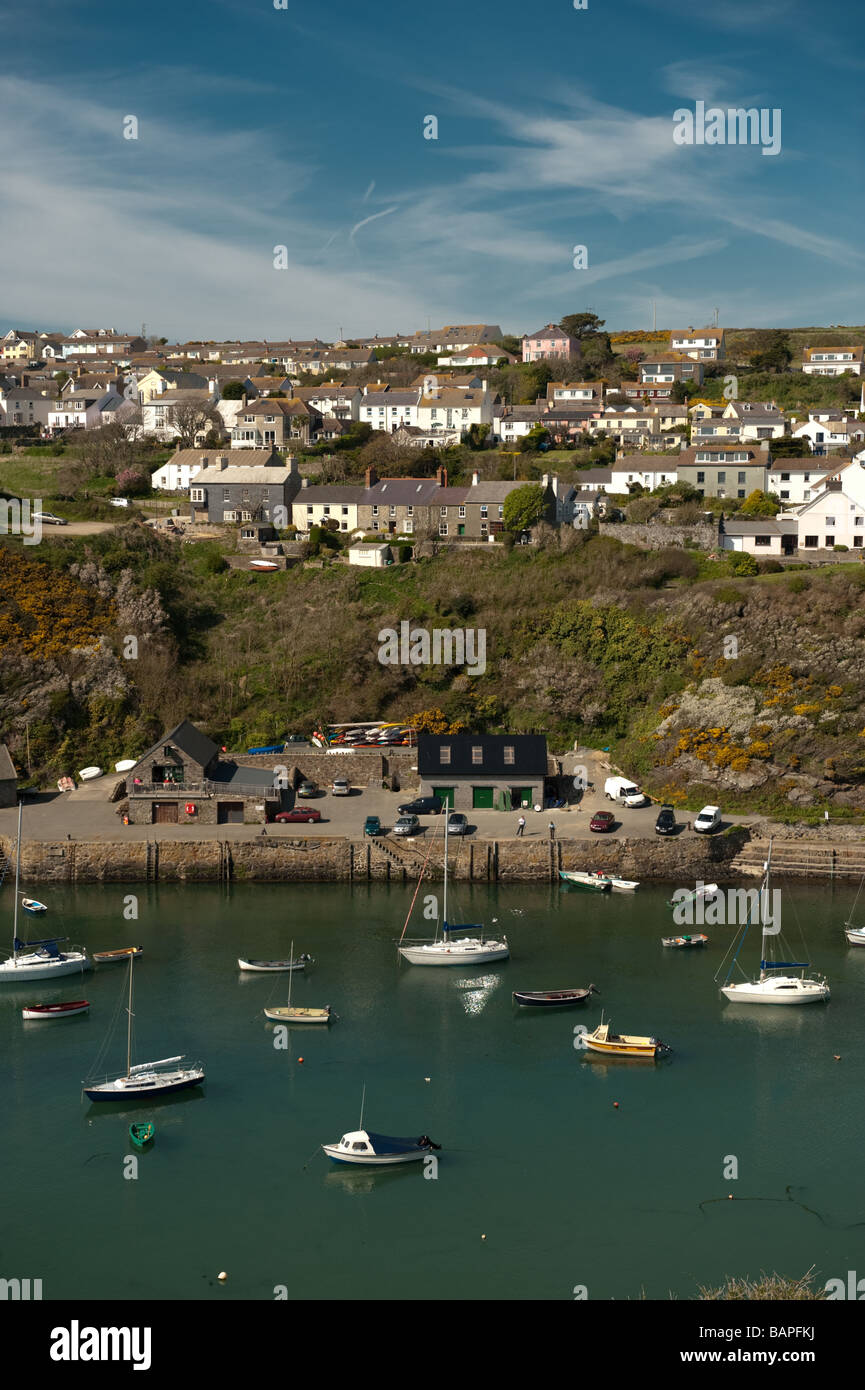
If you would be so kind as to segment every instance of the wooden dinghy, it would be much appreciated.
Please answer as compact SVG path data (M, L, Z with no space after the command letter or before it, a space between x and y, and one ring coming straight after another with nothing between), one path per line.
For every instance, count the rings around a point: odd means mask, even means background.
M147 1145L152 1142L155 1136L155 1124L152 1122L145 1122L141 1123L132 1123L129 1127L129 1136L132 1143L137 1149L142 1149Z
M26 1020L38 1020L62 1018L89 1011L90 1003L85 1000L79 1000L53 1004L29 1004L22 1007L22 1017Z
M662 944L664 947L675 948L701 947L708 942L708 935L699 934L688 934L679 936L662 938Z
M621 1035L612 1033L610 1023L601 1023L592 1033L584 1034L585 1046L589 1051L602 1055L635 1058L653 1059L672 1051L667 1045L657 1038L637 1035Z
M330 1006L318 1007L279 1006L271 1008L264 1008L264 1014L268 1019L282 1023L303 1024L329 1024L333 1016Z
M565 1008L585 1003L591 994L598 992L593 983L587 988L578 988L544 991L513 991L512 995L514 1002L522 1006L546 1008Z
M41 915L47 912L47 905L37 900L31 899L27 897L22 897L22 909L32 915Z
M92 952L92 958L95 962L102 963L114 963L127 960L131 957L139 958L143 952L143 947L134 946L102 952Z
M238 958L237 963L240 970L250 972L287 972L303 970L307 964L312 963L312 956L305 954L295 959L267 960Z

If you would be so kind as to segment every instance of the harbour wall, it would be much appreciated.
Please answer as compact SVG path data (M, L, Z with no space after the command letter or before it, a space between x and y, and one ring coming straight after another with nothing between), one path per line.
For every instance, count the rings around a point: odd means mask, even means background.
M422 842L314 836L274 837L249 839L98 841L25 841L22 845L22 879L28 883L163 882L415 882L425 862L427 879L441 879L443 867L438 853L430 854ZM733 863L749 842L748 830L739 828L724 836L668 840L576 838L556 840L466 837L450 844L450 874L456 880L507 883L554 881L561 869L598 869L639 881L654 880L677 883L738 880L744 871ZM0 839L0 846L11 861L15 853L14 838Z

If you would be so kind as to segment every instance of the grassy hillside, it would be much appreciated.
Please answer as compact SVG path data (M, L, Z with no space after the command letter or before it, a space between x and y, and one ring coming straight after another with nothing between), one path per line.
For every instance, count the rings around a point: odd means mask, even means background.
M445 727L547 732L558 749L579 741L612 748L620 763L672 800L721 799L729 809L821 808L845 815L863 802L865 701L859 677L865 652L864 571L854 567L732 580L727 561L713 562L680 550L646 553L607 537L553 534L547 548L445 550L431 559L367 572L335 563L264 575L227 569L215 544L175 548L132 523L98 538L44 542L37 561L22 546L0 551L19 591L44 596L71 583L82 615L81 630L43 650L18 618L19 633L7 623L0 662L0 733L19 760L28 721L34 770L46 775L141 752L162 730L188 715L233 750L278 740L287 732L308 732L319 720L408 719L440 709ZM403 621L428 628L485 629L487 670L474 678L455 668L381 665L378 633ZM130 635L137 640L137 656L124 657Z

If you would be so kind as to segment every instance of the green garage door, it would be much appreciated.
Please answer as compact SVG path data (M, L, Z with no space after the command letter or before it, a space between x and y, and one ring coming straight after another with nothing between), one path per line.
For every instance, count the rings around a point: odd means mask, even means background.
M532 787L512 787L511 791L513 799L513 804L517 809L532 805Z
M434 786L432 789L432 794L441 798L442 802L451 809L453 809L455 798L455 789L452 787L444 787Z
M472 805L473 809L493 809L494 805L495 787L478 787L476 786L472 788Z

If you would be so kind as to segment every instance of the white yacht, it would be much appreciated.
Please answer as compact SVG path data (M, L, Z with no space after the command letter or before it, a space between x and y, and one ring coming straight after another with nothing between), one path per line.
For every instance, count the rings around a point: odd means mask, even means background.
M448 852L448 814L444 815L444 879L442 925L442 934L431 941L410 941L405 945L398 943L399 955L411 964L426 966L478 965L509 958L509 949L506 938L489 938L482 924L449 924L447 918ZM468 932L480 935L454 935Z
M30 942L19 940L17 932L18 914L23 803L19 801L18 829L15 877L15 900L13 918L13 938L12 953L0 963L0 983L21 983L34 980L49 981L61 976L82 972L92 967L84 949L76 946L62 952L59 947L67 938L56 937Z

